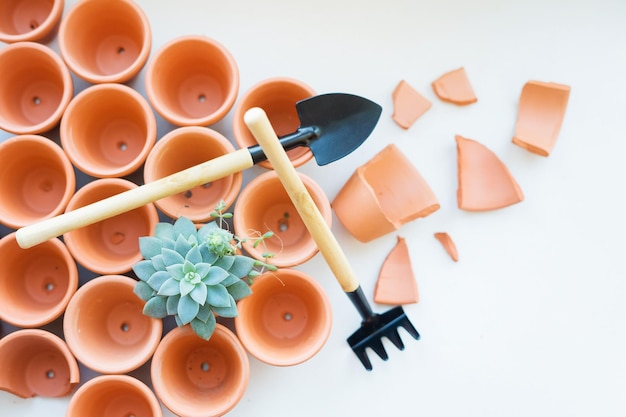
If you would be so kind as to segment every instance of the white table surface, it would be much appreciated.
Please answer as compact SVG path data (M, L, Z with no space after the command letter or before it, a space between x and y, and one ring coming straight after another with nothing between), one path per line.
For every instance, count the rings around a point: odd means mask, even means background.
M298 169L316 180L332 199L354 170L391 142L397 144L426 179L442 203L439 212L405 225L398 231L366 244L356 241L335 218L333 229L358 274L370 300L380 266L399 235L406 238L422 300L404 309L423 337L419 342L402 333L407 348L401 352L385 341L390 358L386 363L373 356L374 371L366 373L344 340L359 326L359 317L335 281L320 255L298 268L317 277L333 303L334 321L330 338L320 353L307 363L291 368L275 368L251 358L251 378L246 394L230 416L502 416L626 416L626 272L624 267L626 150L626 2L622 0L410 0L364 1L350 0L284 1L137 0L149 17L153 31L153 52L167 41L180 35L203 34L219 40L233 53L240 67L242 93L259 80L281 75L299 78L321 92L349 92L367 97L383 105L383 115L373 135L353 154L324 168L311 162ZM493 212L467 213L456 208L456 133L479 141L495 152L511 171L526 196L522 203ZM571 85L570 100L557 145L549 158L539 157L511 144L521 88L529 80L551 81ZM402 78L433 102L432 108L406 131L392 121L391 91ZM476 104L460 107L439 101L429 84L443 73L464 66L479 100ZM67 399L22 399L0 392L0 416L64 416ZM433 232L448 231L458 246L460 261L454 264L433 236ZM231 115L213 127L232 139ZM143 92L144 71L130 85ZM173 128L159 118L159 137ZM246 174L247 180L264 169L252 168ZM148 376L147 366L132 375ZM2 335L14 329L2 322ZM83 368L83 381L94 376ZM88 86L77 79L77 91ZM0 141L12 136L0 130ZM76 1L68 0L66 12ZM388 307L374 305L378 312Z

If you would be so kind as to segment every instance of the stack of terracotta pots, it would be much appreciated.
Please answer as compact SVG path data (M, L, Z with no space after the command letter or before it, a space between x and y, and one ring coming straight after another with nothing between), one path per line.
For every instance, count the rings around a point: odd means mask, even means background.
M277 366L295 365L312 358L322 347L330 334L331 310L324 291L314 279L294 268L316 255L317 249L269 163L261 164L267 170L244 186L241 172L63 235L29 249L18 248L14 230L160 178L256 142L242 122L247 108L264 107L279 136L296 130L299 124L294 103L315 94L313 89L299 80L278 77L260 81L239 98L239 71L233 55L216 40L199 35L173 39L152 54L151 27L145 14L132 0L80 1L66 11L63 1L2 2L0 10L0 92L0 129L15 135L0 143L0 220L3 236L0 240L0 319L16 329L4 329L0 341L0 388L22 397L70 395L67 416L161 416L161 404L180 415L221 415L233 408L245 393L249 376L249 357ZM183 215L198 223L210 221L210 213L221 199L234 211L234 232L241 236L270 229L275 233L264 249L276 253L271 262L280 268L277 273L263 275L252 284L253 295L239 302L240 313L231 328L221 323L207 342L195 335L188 326L168 331L160 321L142 315L143 303L132 291L136 280L130 267L141 259L137 238L152 234L160 218L173 220ZM329 200L312 178L300 175L329 224L332 218ZM233 111L234 143L211 127ZM305 148L288 152L296 167L312 159L311 153ZM129 86L141 70L145 72L145 96ZM151 380L142 381L128 374L149 363ZM157 139L157 117L169 123L171 130ZM79 363L99 375L82 381ZM243 249L252 257L264 258L259 249L247 244ZM88 85L75 92L72 74ZM46 331L62 320L62 332ZM59 52L46 46L56 36ZM83 267L88 278L78 276Z

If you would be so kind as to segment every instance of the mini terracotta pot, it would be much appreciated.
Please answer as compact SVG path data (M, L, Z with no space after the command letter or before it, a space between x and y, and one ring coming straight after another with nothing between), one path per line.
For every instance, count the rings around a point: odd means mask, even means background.
M69 159L61 147L49 139L35 135L25 135L9 138L0 144L0 202L0 223L12 228L16 229L47 218L55 216L63 212L75 190L76 182L74 169Z
M245 350L235 335L221 324L217 324L214 333L208 341L197 336L189 326L178 327L169 332L162 340L153 357L151 365L151 379L157 396L165 406L175 414L188 417L200 417L221 416L233 409L243 396L249 381L249 360Z
M64 7L64 0L32 0L28 1L16 0L5 0L0 3L0 41L7 43L11 43L27 41L36 41L44 39L55 30L60 20Z
M332 206L340 221L353 236L362 242L367 242L394 231L408 222L421 217L426 217L440 208L438 199L419 172L394 144L386 147L369 161L358 168L344 185L333 201Z
M234 147L231 142L218 132L209 128L193 126L176 129L168 133L158 141L148 156L144 168L144 180L146 184L204 162L235 151ZM229 206L235 201L242 185L242 172L237 172L220 179L172 196L164 198L155 202L158 208L171 218L185 216L195 222L204 222L211 218L210 214L221 199Z
M78 360L89 368L104 374L122 374L132 371L145 363L153 354L161 338L162 332L162 321L143 315L144 302L132 292L137 281L128 277L116 275L105 275L93 279L80 287L70 301L64 316L63 326L66 342Z
M52 239L28 249L19 248L14 232L0 239L0 257L3 261L0 265L0 319L19 327L26 328L32 328L42 326L51 322L62 314L78 286L78 272L76 263L63 243L58 239Z
M58 42L61 54L68 66L77 76L91 83L121 83L132 79L143 67L147 61L151 50L152 36L149 21L140 7L131 0L109 0L107 1L81 1L76 3L63 18L59 29Z
M131 88L121 84L101 84L87 88L76 96L70 103L61 122L60 133L62 146L75 166L89 175L100 178L125 176L137 170L144 162L155 143L157 133L156 118L148 102L137 92Z
M243 244L244 250L253 257L262 260L264 251L274 253L271 263L279 267L291 267L304 263L320 251L299 215L277 175L274 171L268 171L255 178L244 187L239 196L234 211L233 222L235 231L238 236L252 238ZM299 173L300 177L329 226L332 221L332 213L329 201L326 195L319 185L306 175ZM254 248L254 238L268 231L273 231L275 236L264 240L262 244Z
M244 121L244 113L252 107L260 107L265 111L274 129L279 137L295 132L300 126L300 121L295 106L297 102L315 95L317 93L310 86L298 80L284 77L278 77L265 80L251 87L241 98L234 109L233 120L233 130L235 141L241 149L258 144L256 140L247 127ZM302 165L311 159L313 155L308 147L297 147L287 152L292 164L297 167ZM258 164L266 168L271 168L271 164L267 160Z
M86 416L95 417L162 417L162 411L158 400L149 387L139 380L133 377L125 375L101 375L90 380L80 387L70 399L65 417L82 417Z
M275 366L289 366L299 364L313 357L325 344L330 333L332 321L332 313L330 303L322 287L310 276L300 271L289 269L280 269L275 272L269 272L255 279L252 288L253 294L239 301L238 306L239 314L235 319L237 335L248 352L261 361Z
M73 95L73 84L70 72L62 60L52 49L34 42L18 42L0 49L0 113L0 129L19 135L26 134L36 134L48 131L58 124Z
M87 269L102 275L124 273L130 271L133 265L142 259L138 242L139 237L151 235L158 221L158 214L156 208L152 203L64 234L63 238L68 248L76 260ZM78 190L69 202L66 211L70 211L137 187L134 183L123 179L113 178L95 180Z
M237 97L239 86L239 71L235 59L227 49L215 40L202 36L186 36L172 40L157 51L148 64L145 81L147 95L155 110L165 119L175 125L182 126L207 126L218 122L230 111Z
M64 341L57 336L47 331L39 329L25 329L16 331L0 339L0 389L4 390L23 398L38 396L51 397L63 397L69 395L79 382L80 377L78 364Z

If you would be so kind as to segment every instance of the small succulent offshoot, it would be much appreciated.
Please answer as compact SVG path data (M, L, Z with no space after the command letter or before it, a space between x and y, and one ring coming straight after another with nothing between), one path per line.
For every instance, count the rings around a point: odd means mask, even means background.
M189 218L181 217L173 223L158 223L153 236L141 237L138 242L143 259L132 267L139 280L133 290L145 303L143 311L145 315L160 319L172 315L179 326L190 325L196 334L207 341L211 337L216 325L215 316L234 317L238 314L236 301L251 294L250 285L255 277L268 270L273 271L277 268L270 264L272 253L265 253L264 261L237 254L238 250L247 239L238 237L229 231L225 219L232 217L231 213L225 213L226 205L221 201L210 215L215 219L198 229ZM254 245L263 244L264 240L272 236L272 231L255 238Z

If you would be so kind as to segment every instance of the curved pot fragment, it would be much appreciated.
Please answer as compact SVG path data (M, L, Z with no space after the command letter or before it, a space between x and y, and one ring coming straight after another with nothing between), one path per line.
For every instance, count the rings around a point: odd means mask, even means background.
M380 304L401 305L419 302L419 294L416 280L414 275L405 238L398 236L396 245L387 256L380 270L374 293L374 301Z
M471 84L464 68L462 67L444 74L432 83L432 86L435 93L442 101L460 105L466 105L474 103L478 100L477 99Z
M425 113L433 105L430 101L424 97L405 81L401 80L393 91L392 95L394 110L391 118L401 127L405 129L409 129L415 121Z

